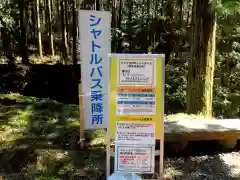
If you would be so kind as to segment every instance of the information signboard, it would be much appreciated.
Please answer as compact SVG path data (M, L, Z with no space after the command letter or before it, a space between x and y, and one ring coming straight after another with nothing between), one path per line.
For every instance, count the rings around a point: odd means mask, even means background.
M120 172L122 171L127 172L145 174L154 173L155 158L154 151L155 146L146 147L142 146L130 146L124 145L126 146L120 146L116 145L115 158L115 171Z
M110 94L109 101L109 123L108 134L111 138L115 138L115 172L120 172L144 174L154 173L155 157L155 144L156 138L160 140L159 178L163 180L163 162L164 118L164 55L142 54L110 54L110 81L109 90ZM108 162L110 162L110 158L108 157ZM109 147L108 145L107 151L109 151Z
M110 111L109 120L109 134L111 137L115 137L116 131L116 122L121 122L142 123L140 122L154 123L156 128L155 133L157 139L161 139L163 135L164 113L164 55L144 54L110 54L110 96L109 105Z
M125 144L134 145L132 144L145 145L155 145L155 123L151 123L143 122L139 123L131 122L117 122L116 125L116 138L115 140L116 144L121 144L121 145Z

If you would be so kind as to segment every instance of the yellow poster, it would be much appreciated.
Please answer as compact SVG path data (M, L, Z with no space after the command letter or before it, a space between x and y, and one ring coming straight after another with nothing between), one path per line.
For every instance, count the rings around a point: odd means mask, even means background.
M111 137L115 137L116 121L123 122L125 121L135 123L138 122L145 122L154 123L156 128L156 138L160 140L163 135L164 127L164 55L146 54L110 54L110 83L109 90L110 94L109 99L109 109L110 107L109 116L109 126L108 130Z

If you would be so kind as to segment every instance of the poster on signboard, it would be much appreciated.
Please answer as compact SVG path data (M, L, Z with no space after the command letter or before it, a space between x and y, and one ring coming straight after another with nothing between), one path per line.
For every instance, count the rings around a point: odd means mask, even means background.
M134 146L120 145L116 145L115 157L115 172L125 172L132 173L147 174L152 173L154 172L155 160L154 149L155 151L155 146Z
M127 59L122 58L120 60L119 58L118 68L119 72L117 74L118 78L117 76L118 84L121 85L148 85L155 86L156 72L155 74L156 68L156 62L154 59L148 58L150 59L144 58L146 59L142 59L130 58L132 59L126 58Z
M134 88L126 87L119 87L117 90L116 98L117 102L116 106L116 114L117 116L124 115L136 115L149 116L156 115L156 95L155 88L146 88L138 87Z
M79 27L80 47L81 51L80 55L81 63L81 80L84 98L84 123L85 129L108 128L108 94L109 74L109 70L108 55L111 51L111 13L106 11L101 11L79 10Z
M138 115L145 116L143 115L149 116L156 115L156 90L155 92L156 84L156 61L153 57L152 59L144 58L139 59L137 58L119 58L119 62L117 64L117 86L118 84L116 95L117 104L116 111L117 116L122 115Z
M116 144L127 145L135 145L133 144L142 145L155 145L155 123L139 122L141 123L133 122L117 122L116 125L116 131L115 142Z
M110 112L109 133L111 137L114 137L116 132L116 122L124 122L139 123L141 122L154 123L156 129L155 134L157 139L161 139L163 135L164 109L164 55L146 54L111 54L110 59L110 99L109 104Z

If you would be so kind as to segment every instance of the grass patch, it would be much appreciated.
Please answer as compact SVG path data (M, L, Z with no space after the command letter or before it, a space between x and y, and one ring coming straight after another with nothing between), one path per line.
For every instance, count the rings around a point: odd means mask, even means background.
M78 144L79 136L79 107L76 105L70 105L61 103L48 99L43 99L23 96L14 92L9 94L0 94L0 176L3 175L7 177L6 179L25 179L44 180L77 179L81 176L81 179L105 179L105 155L104 138L104 130L99 130L86 132L86 137L89 141L91 148L85 149L80 149ZM198 119L202 119L204 116L196 115L187 115L179 112L179 114L169 115L164 118L168 121L175 121L183 119L187 120Z
M60 179L71 176L76 176L93 177L100 177L104 175L102 168L106 162L103 160L105 153L103 146L95 147L104 144L104 131L102 130L90 131L86 133L86 137L89 141L90 146L94 146L94 148L86 150L80 150L78 142L79 138L79 107L76 105L70 105L64 104L48 99L40 99L32 97L28 97L13 93L8 94L0 94L0 174L7 175L9 179L44 179L49 180L54 179Z
M12 141L16 141L23 138L54 139L56 144L58 140L62 144L69 145L69 143L74 136L78 136L79 132L79 109L77 105L70 105L61 103L48 99L39 99L32 97L28 97L13 93L9 94L0 94L0 101L1 105L0 110L0 122L1 126L0 131L0 141L1 145L7 144ZM87 138L90 139L103 138L103 130L97 130L95 131L91 131L86 133Z

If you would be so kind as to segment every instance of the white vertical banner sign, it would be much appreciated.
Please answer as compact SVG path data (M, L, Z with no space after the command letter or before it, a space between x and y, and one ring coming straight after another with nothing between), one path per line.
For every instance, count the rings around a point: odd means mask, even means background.
M108 92L109 74L108 55L111 51L111 13L106 11L96 11L80 10L79 13L80 50L81 68L81 80L84 98L84 129L108 128Z

